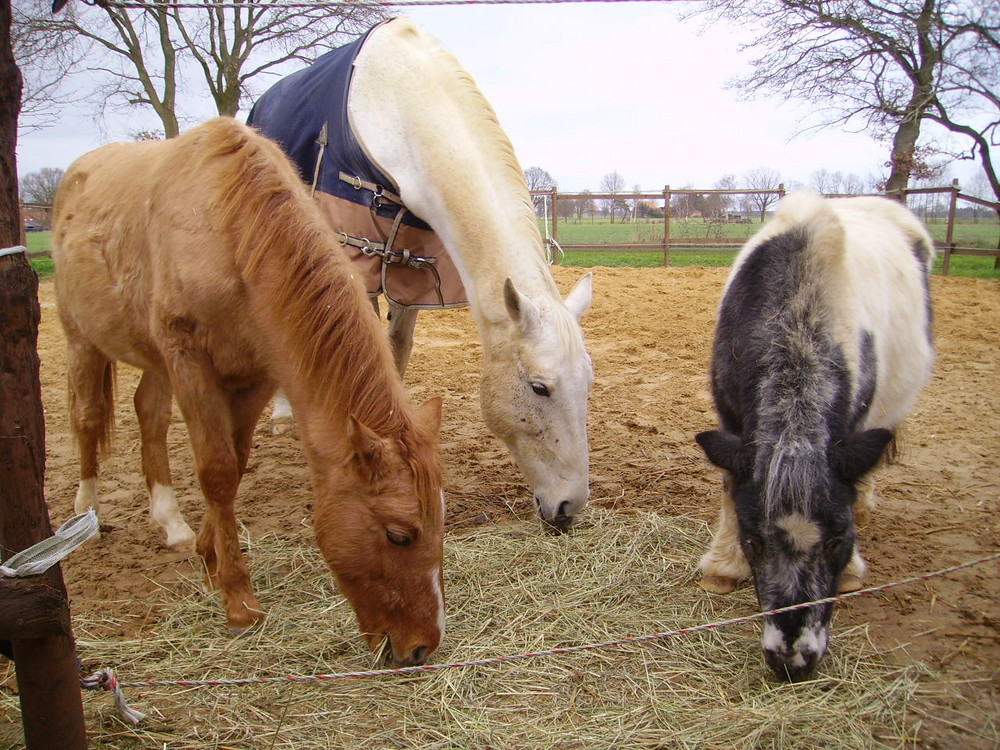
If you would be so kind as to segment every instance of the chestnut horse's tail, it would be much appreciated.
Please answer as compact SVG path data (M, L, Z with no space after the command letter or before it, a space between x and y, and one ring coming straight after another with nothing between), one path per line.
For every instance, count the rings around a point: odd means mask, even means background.
M75 438L79 441L81 429L85 429L84 425L96 427L97 445L101 456L104 457L109 453L114 437L116 425L115 414L116 367L115 360L105 360L101 374L99 388L95 389L95 401L91 404L86 415L71 419L71 424ZM76 392L69 382L68 393L68 402L70 414L77 415L79 406Z

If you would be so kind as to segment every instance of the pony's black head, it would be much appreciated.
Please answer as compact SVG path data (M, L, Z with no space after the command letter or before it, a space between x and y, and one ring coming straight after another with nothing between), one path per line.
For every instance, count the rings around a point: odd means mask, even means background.
M854 522L855 482L876 465L893 434L885 430L869 430L832 441L825 451L804 450L777 460L773 452L767 454L768 467L763 472L758 465L766 452L755 451L739 436L719 431L702 433L695 437L713 463L729 473L728 485L736 509L741 547L752 570L758 600L763 612L836 595L839 577L851 558L855 539ZM765 617L762 644L765 660L779 678L791 681L805 680L826 653L833 605L825 604ZM774 472L788 473L792 478L774 476ZM794 478L809 478L806 484Z

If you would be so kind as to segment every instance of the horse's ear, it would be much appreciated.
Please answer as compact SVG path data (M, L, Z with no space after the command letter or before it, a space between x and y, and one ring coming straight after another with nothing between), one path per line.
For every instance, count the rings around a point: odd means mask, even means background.
M509 276L504 282L503 295L506 308L511 319L520 326L524 334L530 334L539 327L539 316L534 303L515 288Z
M742 438L737 435L720 430L713 430L699 433L695 436L695 440L702 448L709 460L716 466L736 474L746 473L750 466L750 459Z
M830 462L836 472L847 482L855 482L877 466L894 435L890 430L876 428L853 434L835 442L830 447L829 452Z
M376 433L351 415L349 419L348 430L348 439L352 454L351 458L359 473L368 481L376 480L381 476L386 459L387 442Z
M440 431L443 399L439 396L435 396L427 399L417 410L417 418L433 435L437 436Z
M579 323L592 302L593 288L593 274L589 272L580 278L565 299L565 304L571 313Z

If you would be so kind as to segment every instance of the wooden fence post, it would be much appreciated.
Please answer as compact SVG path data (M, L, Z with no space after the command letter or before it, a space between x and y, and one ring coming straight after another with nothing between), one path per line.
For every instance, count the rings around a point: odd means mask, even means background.
M37 348L40 311L37 294L38 280L24 252L0 255L0 478L0 551L4 560L52 534L44 497L45 436ZM29 604L54 620L55 634L41 627L29 634L15 628L7 632L13 646L26 749L31 750L87 750L81 693L74 645L70 634L59 632L70 624L61 569L57 566L34 578L28 587L41 587L44 593ZM0 250L20 245L22 230L17 192L16 145L22 82L11 45L12 0L0 0ZM12 600L11 587L23 593L20 579L5 583L5 598ZM15 616L14 627L26 616Z
M37 277L23 252L0 257L0 385L0 472L3 476L3 490L0 494L0 542L4 559L52 535L44 495L45 437L37 348L39 313ZM65 633L58 626L29 634L17 631L15 622L1 636L12 638L26 747L30 750L86 750L86 741L81 692L74 644L69 629L68 605L60 566L32 578L30 586L42 587L35 604L40 619L54 619L55 623L65 622Z
M960 189L958 179L953 179L950 191L949 207L947 221L944 254L942 269L942 276L948 276L952 251L955 247L954 238L954 230L957 206L957 200Z
M557 199L557 189L553 187L551 190L552 226L552 238L558 248L558 222ZM559 255L557 250L553 250L553 265L559 265Z
M664 200L664 230L663 253L663 267L670 267L670 245L671 197L670 185L665 185L663 192Z

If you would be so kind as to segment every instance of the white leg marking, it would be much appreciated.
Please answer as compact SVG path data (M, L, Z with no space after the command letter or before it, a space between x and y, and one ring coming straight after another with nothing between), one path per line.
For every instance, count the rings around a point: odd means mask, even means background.
M97 477L88 479L81 480L77 492L74 505L74 509L77 514L85 513L92 508L97 512L99 508L99 503L97 493Z
M291 406L283 391L280 390L276 393L274 405L270 420L272 434L277 435L285 434L293 431L294 427L294 419Z
M150 497L150 511L153 518L165 532L167 538L166 542L169 547L180 550L194 549L195 534L184 519L177 504L175 493L172 487L157 484L153 487Z
M839 579L838 589L839 593L844 593L860 589L863 585L864 579L867 572L867 565L859 553L855 543L850 561L842 572Z
M699 561L699 568L704 576L717 577L732 579L734 584L750 578L752 572L739 544L739 528L732 499L724 493L716 530L708 551Z

